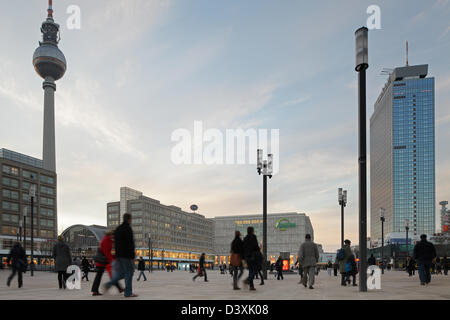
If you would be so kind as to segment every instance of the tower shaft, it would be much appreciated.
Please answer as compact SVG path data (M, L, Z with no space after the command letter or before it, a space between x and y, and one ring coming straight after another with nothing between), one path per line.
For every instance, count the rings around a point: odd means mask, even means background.
M43 138L43 168L52 172L56 172L56 166L55 143L55 119L54 100L54 96L56 89L56 85L54 79L47 76L43 84L44 94L44 115Z

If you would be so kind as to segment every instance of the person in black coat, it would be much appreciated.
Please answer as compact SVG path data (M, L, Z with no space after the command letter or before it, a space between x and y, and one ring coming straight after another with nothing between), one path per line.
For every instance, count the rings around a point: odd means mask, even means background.
M280 280L280 277L283 281L284 280L283 273L283 264L281 256L279 256L277 262L276 260L275 266L277 273L277 280Z
M88 274L90 270L90 264L88 260L87 260L85 256L84 255L81 262L82 272L83 270L83 275L81 280L83 280L85 277L87 282L88 280L89 282L88 275Z
M247 227L247 235L244 239L243 243L244 255L244 259L246 260L249 271L248 278L244 282L245 285L250 285L250 290L255 290L253 282L254 277L257 271L257 255L260 250L257 239L256 235L254 233L254 227Z
M376 260L373 254L372 253L368 260L368 264L369 266L374 265L376 265Z
M234 261L236 265L231 264L231 268L233 277L233 289L236 290L241 290L238 286L238 280L242 277L244 270L242 262L244 251L243 242L241 238L241 234L240 231L235 231L235 237L231 244L231 248L230 252L236 261Z
M196 278L199 277L204 276L204 281L207 282L208 282L207 277L207 275L205 267L205 253L202 253L202 254L199 260L199 269L197 275L194 276L192 280L195 281Z
M416 244L414 248L414 259L418 262L419 276L421 285L425 285L431 282L430 268L434 259L436 258L436 250L433 244L427 241L427 237L424 233L420 237L421 241Z
M144 261L142 256L141 256L138 263L138 271L140 272L138 277L137 280L138 282L140 279L142 275L144 277L144 281L147 281L147 279L145 275L145 261Z
M131 227L132 215L126 212L123 217L123 223L117 227L114 233L115 249L115 268L112 279L103 286L106 292L114 285L117 285L118 281L125 278L125 288L124 297L137 297L137 295L132 293L132 281L135 267L134 263L135 255L135 247L133 231Z
M18 273L18 286L20 289L23 285L22 273L26 271L27 261L25 251L19 242L16 242L10 252L7 258L7 264L11 263L12 273L7 280L7 286L9 287L14 276Z

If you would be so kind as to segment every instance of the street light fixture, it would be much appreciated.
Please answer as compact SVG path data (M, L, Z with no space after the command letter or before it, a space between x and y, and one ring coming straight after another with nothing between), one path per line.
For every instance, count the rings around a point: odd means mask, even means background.
M409 244L408 234L409 228L409 219L406 219L405 221L406 237L406 257L409 256L408 244Z
M36 186L33 184L31 184L29 194L30 194L31 202L31 255L30 274L32 276L34 276L34 227L34 203L34 199L36 192Z
M385 214L385 210L384 208L380 208L380 212L381 228L382 237L381 256L381 264L382 274L384 274L384 230Z
M273 168L273 154L268 154L267 160L263 160L263 150L258 148L257 153L257 171L259 175L263 174L263 263L262 268L264 279L267 280L267 262L266 264L267 258L267 177L272 178Z
M359 78L359 128L359 155L358 159L359 163L359 240L360 256L359 289L362 293L367 291L367 204L367 161L366 116L366 71L369 67L368 60L368 28L362 27L355 32L356 56L355 71L358 72Z
M152 246L151 233L148 233L148 238L149 254L150 272L154 271L152 270L153 268L152 269L153 263L153 250Z
M344 245L344 207L346 207L347 201L347 190L342 190L344 189L340 188L338 190L338 202L341 207L341 247L345 246Z

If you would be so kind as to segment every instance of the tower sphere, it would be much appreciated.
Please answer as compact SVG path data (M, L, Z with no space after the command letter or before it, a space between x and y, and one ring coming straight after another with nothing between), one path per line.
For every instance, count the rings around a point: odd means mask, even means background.
M36 71L42 78L50 77L54 79L55 81L58 80L64 76L66 69L66 60L64 55L60 49L56 46L52 44L48 44L42 43L35 51L33 57L33 64Z

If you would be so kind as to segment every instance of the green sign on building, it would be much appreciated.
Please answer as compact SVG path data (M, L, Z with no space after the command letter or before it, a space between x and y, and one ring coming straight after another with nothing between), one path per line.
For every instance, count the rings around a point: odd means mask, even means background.
M276 221L275 228L280 230L281 231L285 231L290 228L294 228L296 227L296 223L292 223L286 218L282 218Z

